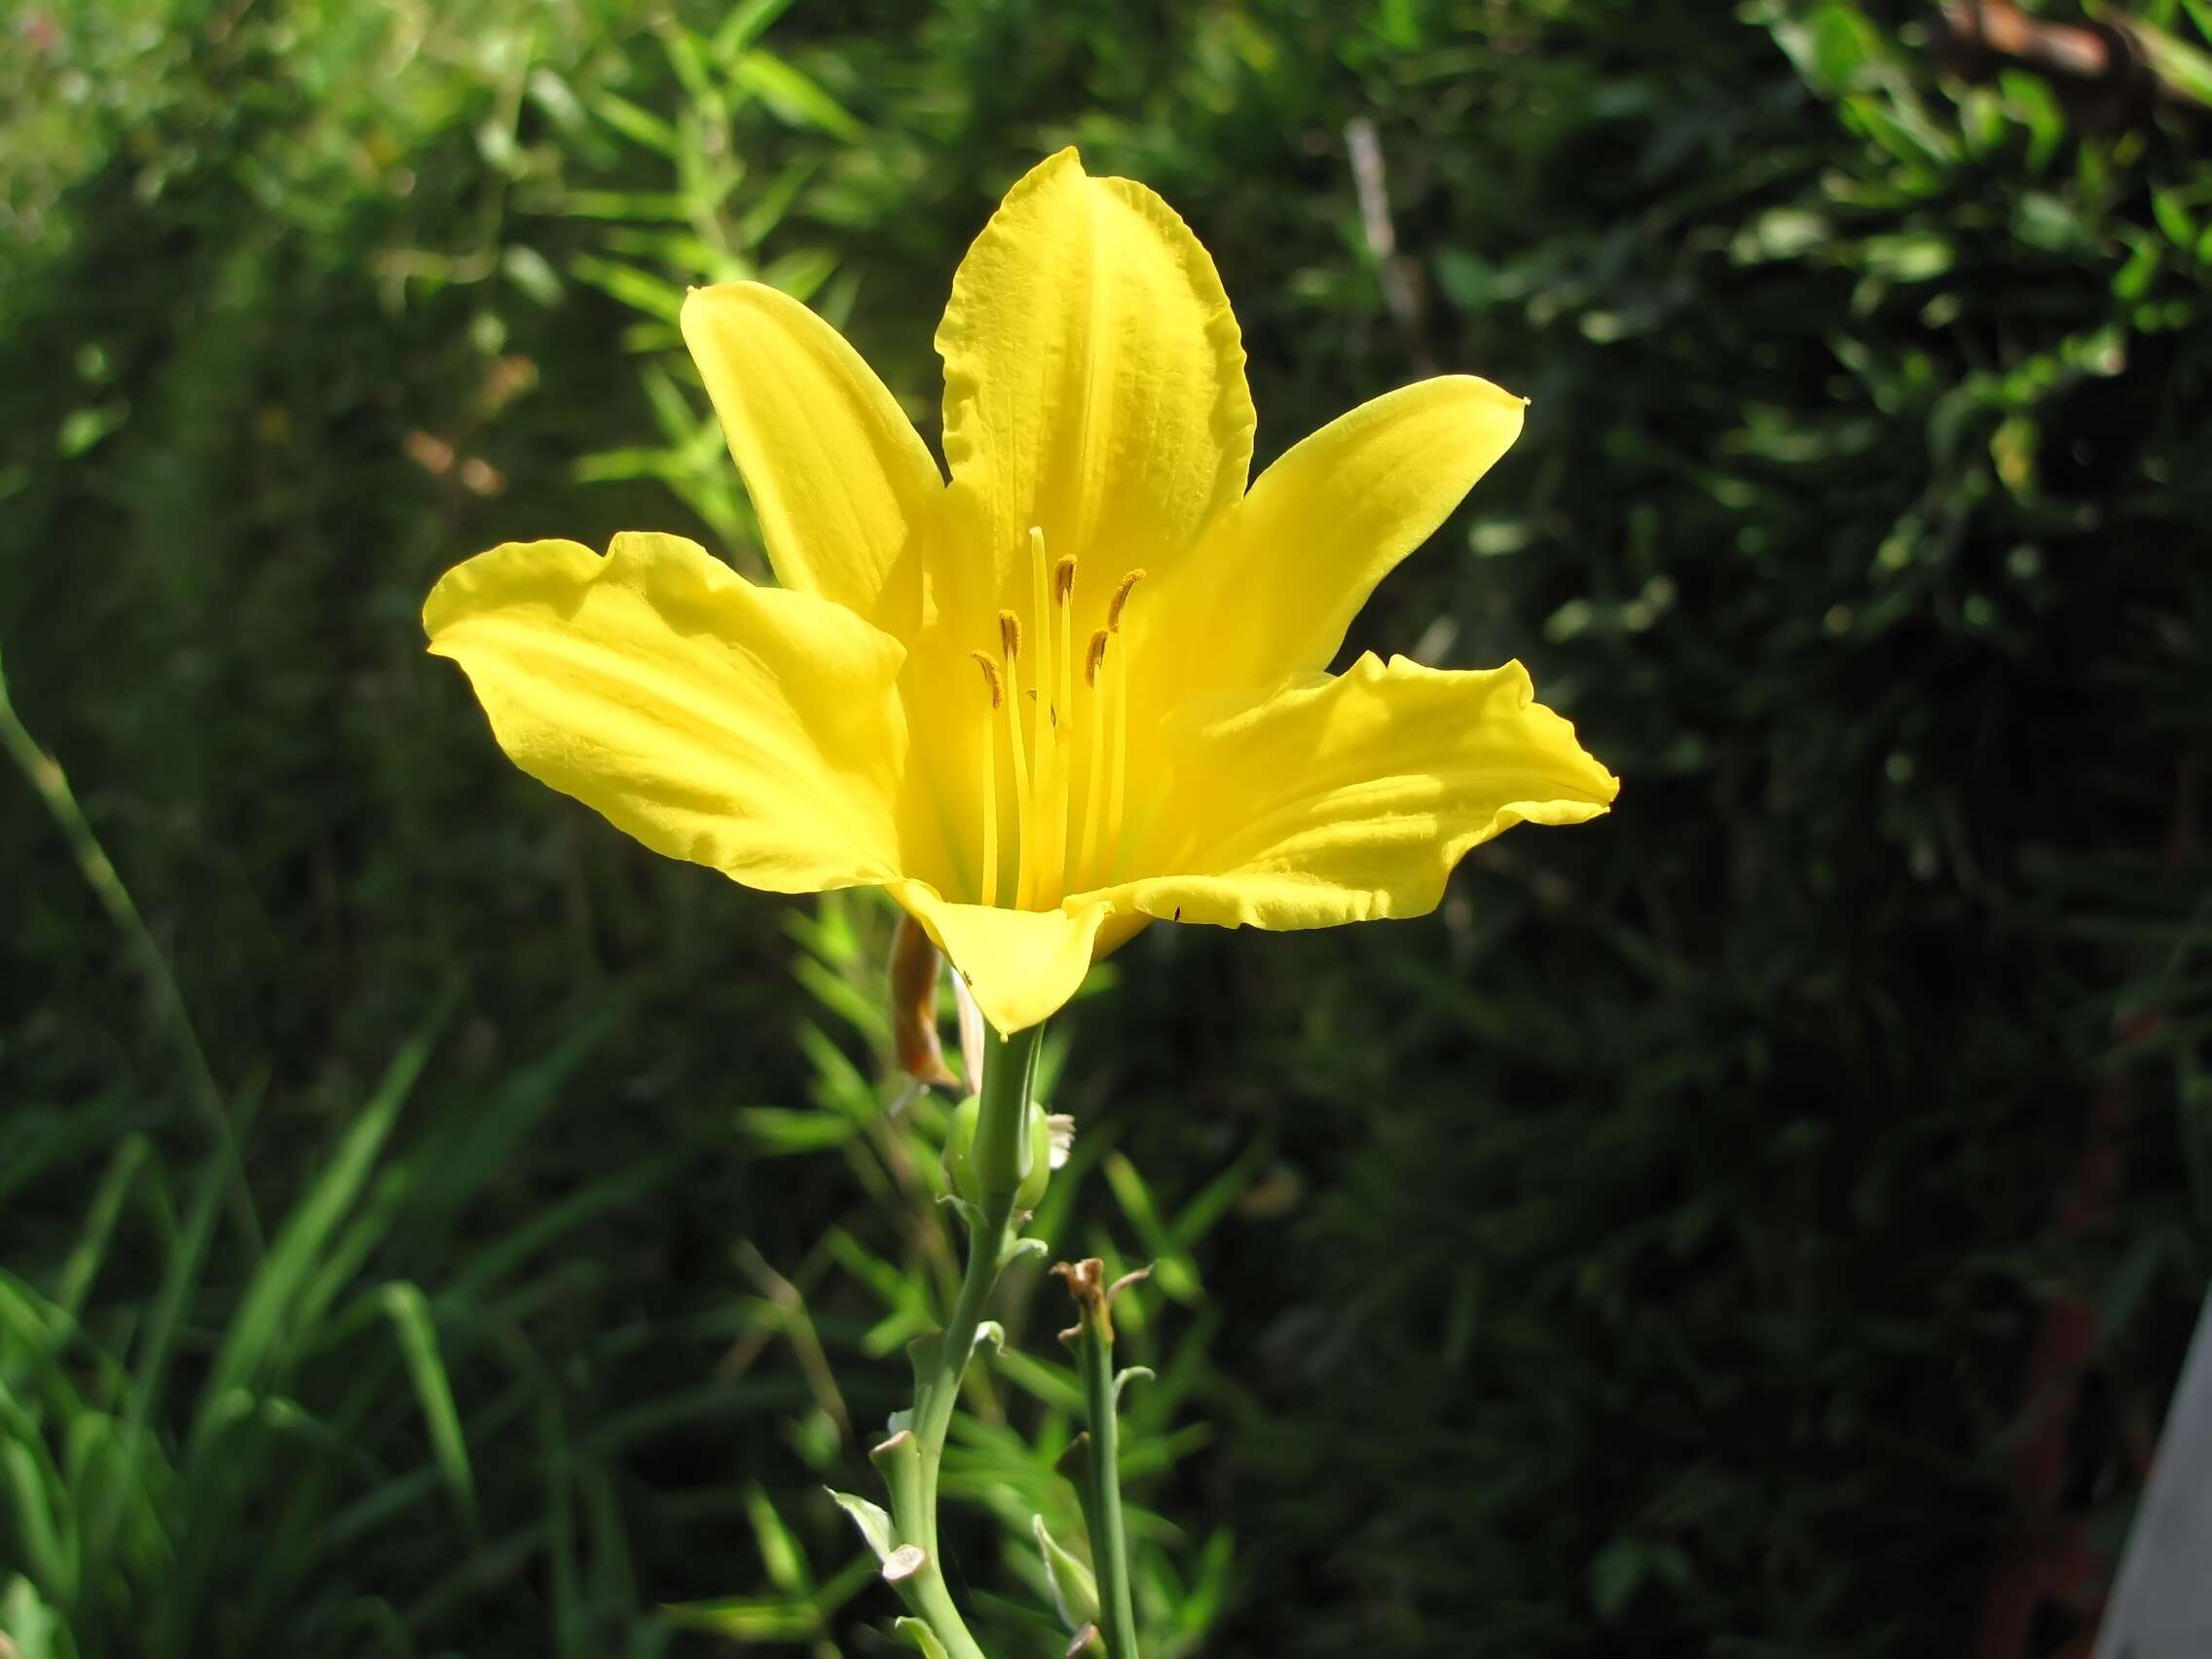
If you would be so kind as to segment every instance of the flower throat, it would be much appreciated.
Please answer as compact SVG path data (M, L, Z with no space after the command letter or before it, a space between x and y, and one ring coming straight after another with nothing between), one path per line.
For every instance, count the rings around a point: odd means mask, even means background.
M1072 555L1049 565L1043 531L1029 530L1032 620L1036 637L1024 679L1024 627L1015 610L1000 610L998 652L973 651L989 700L980 731L982 814L978 903L987 906L1000 903L1001 851L998 821L998 753L1003 743L1013 774L1014 873L1012 908L1054 908L1068 893L1107 885L1119 871L1127 758L1127 647L1121 638L1124 610L1144 570L1124 573L1105 606L1104 625L1090 634L1079 657L1073 634L1078 564Z

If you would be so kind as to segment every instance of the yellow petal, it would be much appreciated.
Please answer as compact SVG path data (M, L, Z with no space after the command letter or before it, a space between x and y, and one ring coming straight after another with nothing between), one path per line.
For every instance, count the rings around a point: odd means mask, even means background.
M703 377L757 516L768 554L782 585L840 603L903 639L910 637L919 606L922 546L940 509L943 484L934 460L892 395L847 341L799 302L756 282L732 282L690 292L682 308L682 331Z
M907 744L894 685L904 653L898 642L840 607L809 594L752 585L692 542L665 535L618 535L605 558L572 541L502 544L450 571L433 589L423 614L432 652L456 659L467 674L502 749L525 772L589 805L656 852L707 865L756 888L796 893L892 880L901 866L895 805Z
M979 1011L1002 1035L1036 1024L1058 1011L1076 992L1101 943L1100 935L1115 906L1106 895L1086 895L1052 910L1019 910L950 902L925 881L903 880L890 885L891 896L920 922L967 982ZM1115 931L1114 943L1131 931L1125 926Z
M1028 530L1042 527L1050 558L1074 555L1084 564L1079 604L1099 607L1124 571L1182 556L1213 516L1242 495L1254 424L1237 327L1211 259L1178 216L1155 193L1127 179L1088 177L1071 148L1043 162L1013 188L959 268L936 343L945 364L944 447L965 535L984 545L952 547L946 561L994 573L988 606L1024 603Z
M1369 402L1294 446L1261 476L1246 498L1216 524L1198 555L1168 573L1144 608L1146 671L1156 706L1200 689L1270 686L1291 672L1326 669L1355 615L1379 582L1441 525L1474 484L1508 449L1522 429L1524 401L1474 376L1452 376L1423 381Z
M1161 736L1176 768L1166 793L1184 820L1181 829L1155 830L1139 866L1170 872L1134 883L1133 906L1156 917L1283 930L1425 913L1438 903L1453 866L1467 850L1518 823L1567 825L1602 815L1617 793L1618 782L1580 746L1569 723L1539 704L1520 663L1483 672L1443 672L1367 653L1340 678L1307 677L1251 705L1214 718L1178 719Z

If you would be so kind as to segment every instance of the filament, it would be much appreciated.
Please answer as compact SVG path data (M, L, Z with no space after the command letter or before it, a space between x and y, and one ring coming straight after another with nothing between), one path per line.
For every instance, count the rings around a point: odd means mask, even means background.
M992 700L979 774L985 796L980 902L987 906L1001 903L996 719L1004 709L1014 812L1011 892L1003 902L1016 908L1033 909L1062 903L1071 887L1098 888L1120 878L1127 793L1130 658L1123 633L1128 601L1146 573L1142 569L1126 571L1102 608L1104 626L1079 637L1076 614L1079 563L1070 555L1049 562L1042 529L1029 530L1031 671L1026 683L1020 671L1025 616L1012 608L998 612L999 653L973 652Z
M1122 671L1113 675L1111 706L1112 760L1107 821L1111 839L1113 873L1118 876L1122 858L1127 751L1127 675L1124 664ZM1121 636L1124 614L1133 591L1147 573L1141 567L1125 573L1107 606L1107 629L1113 636Z
M1022 718L1018 703L1011 700L1013 691L1018 687L1017 668L1021 631L1019 621L1012 610L1000 611L1000 629L1010 699L1008 720L1015 789L1017 852L1016 907L1028 907L1033 888L1033 832L1030 821L1030 778L1022 733Z
M982 827L978 903L987 907L996 903L998 858L996 812L997 793L996 782L997 712L1004 702L998 673L990 658L980 651L970 653L982 673L989 700L981 729L981 762Z
M1106 663L1110 635L1103 627L1091 635L1086 658L1085 677L1092 728L1086 768L1084 827L1077 871L1086 885L1096 885L1094 861L1097 847L1103 797L1101 764L1109 734L1105 722L1099 719L1100 681L1102 673L1111 672Z

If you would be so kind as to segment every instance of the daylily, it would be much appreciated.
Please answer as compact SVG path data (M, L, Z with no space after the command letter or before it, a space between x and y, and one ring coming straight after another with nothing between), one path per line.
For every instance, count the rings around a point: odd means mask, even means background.
M463 563L439 581L424 611L431 650L461 662L511 759L651 847L777 893L881 884L945 952L1002 1034L1040 1022L1073 996L1091 962L1155 919L1288 929L1428 912L1465 851L1518 823L1573 824L1605 812L1618 785L1533 692L1522 666L1450 673L1367 653L1337 677L1324 672L1376 582L1430 535L1521 431L1523 401L1472 376L1433 378L1374 400L1296 445L1246 490L1255 425L1238 329L1211 259L1174 211L1142 184L1086 174L1072 148L1046 160L1014 187L962 262L935 343L944 362L943 474L891 393L837 332L793 299L750 281L693 290L681 323L756 509L778 587L754 584L687 539L621 534L605 557L570 540L504 544Z

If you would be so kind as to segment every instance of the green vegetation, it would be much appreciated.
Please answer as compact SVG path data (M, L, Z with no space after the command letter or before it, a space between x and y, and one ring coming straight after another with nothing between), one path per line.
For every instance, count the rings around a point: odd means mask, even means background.
M747 508L672 325L684 284L757 274L844 325L934 432L933 323L959 254L1012 176L1062 141L1162 191L1213 249L1244 325L1265 459L1348 405L1434 368L1472 368L1534 398L1520 448L1367 611L1352 642L1457 666L1520 657L1626 783L1611 819L1478 853L1435 919L1280 939L1155 928L1104 968L1051 1040L1084 1135L1034 1232L1155 1279L1117 1312L1118 1363L1149 1365L1121 1428L1147 1655L1957 1654L2009 1541L2038 1321L2069 1285L2096 1313L2060 1505L2116 1543L2212 1261L2212 865L2203 848L2212 500L2212 170L2186 113L2091 123L2032 73L1945 74L1921 5L1489 0L821 4L58 0L10 9L0 81L0 650L13 699L0 782L0 1632L23 1655L874 1653L897 1604L824 1487L873 1492L864 1451L907 1386L899 1346L942 1316L957 1267L932 1201L946 1113L889 1081L878 901L776 902L652 857L503 762L456 674L421 654L420 598L446 565L507 536L681 530L757 571ZM949 1569L995 1655L1061 1648L1031 1517L1080 1538L1073 1486L1050 1466L1084 1416L1061 1291L1027 1269L947 1461ZM2143 19L2204 51L2212 10L2143 0ZM2060 1219L2104 1156L2110 1189L2083 1228Z

